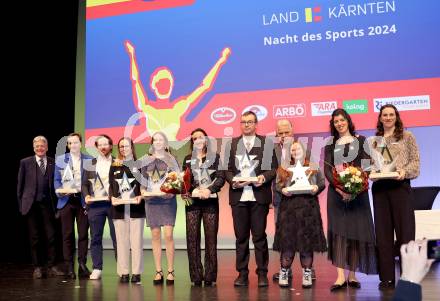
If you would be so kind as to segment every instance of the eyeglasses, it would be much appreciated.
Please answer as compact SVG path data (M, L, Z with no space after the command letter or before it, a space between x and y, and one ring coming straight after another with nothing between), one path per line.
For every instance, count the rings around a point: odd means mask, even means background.
M255 121L241 121L240 124L245 125L252 125L256 123Z

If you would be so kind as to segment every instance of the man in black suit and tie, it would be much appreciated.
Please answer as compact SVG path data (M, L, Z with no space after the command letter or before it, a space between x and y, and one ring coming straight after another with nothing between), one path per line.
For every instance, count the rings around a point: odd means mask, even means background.
M55 229L54 224L55 202L56 198L54 194L53 178L54 174L54 159L46 156L48 148L47 139L42 136L36 136L33 141L33 146L35 155L21 160L18 174L17 189L17 194L19 209L22 215L26 217L30 239L31 252L32 262L35 267L33 277L37 279L41 278L45 275L43 268L44 264L40 252L42 249L40 245L44 237L47 243L47 256L48 276L62 276L65 274L55 266L56 253L55 248Z
M277 162L273 146L273 141L262 136L256 134L258 120L255 113L248 111L241 116L240 126L242 135L231 140L229 157L224 160L229 164L226 173L226 178L230 185L229 200L232 210L234 230L236 238L236 270L240 273L234 282L235 286L248 286L249 239L252 232L252 240L255 247L255 254L257 266L258 287L268 286L267 272L269 256L266 232L267 216L272 199L271 184L276 172ZM258 178L255 182L247 181L239 181L233 178L237 176L249 176Z

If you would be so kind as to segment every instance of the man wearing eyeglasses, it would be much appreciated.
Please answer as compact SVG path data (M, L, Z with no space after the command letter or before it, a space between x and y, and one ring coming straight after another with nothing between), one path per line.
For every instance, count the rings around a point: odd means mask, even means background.
M240 273L234 282L234 286L248 286L249 240L251 232L254 245L258 279L258 286L263 287L268 285L267 277L269 256L266 232L267 216L272 198L271 183L275 176L277 163L272 140L256 134L258 122L255 112L247 111L241 117L240 127L242 135L231 140L229 156L225 161L229 163L226 173L226 180L230 183L229 200L232 210L233 222L236 239L236 270ZM237 180L237 176L242 176L245 168L253 180Z
M90 248L93 266L93 270L89 278L92 280L101 280L103 264L103 247L102 242L105 223L107 218L109 225L110 233L114 249L116 253L116 238L114 226L111 216L111 205L109 193L109 177L110 167L113 162L112 152L113 142L109 136L102 134L95 141L95 146L98 151L98 157L93 159L91 166L85 166L86 171L82 180L82 193L88 208L88 217L91 233L91 239ZM94 192L105 190L104 195L97 196Z

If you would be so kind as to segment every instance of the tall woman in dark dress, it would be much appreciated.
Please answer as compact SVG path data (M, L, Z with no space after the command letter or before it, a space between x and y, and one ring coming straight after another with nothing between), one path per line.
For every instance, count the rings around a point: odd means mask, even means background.
M375 181L372 187L374 211L379 263L379 276L380 280L379 289L394 288L395 282L394 248L400 248L401 245L407 243L415 238L415 217L411 197L412 198L410 180L416 178L419 174L419 168L420 164L419 153L416 141L412 133L404 130L402 121L396 107L390 104L387 104L381 107L378 118L376 136L384 138L381 142L377 141L373 143L374 154L383 153L386 160L394 160L396 170L399 174L398 179L386 179ZM394 231L396 235L396 244L394 244ZM387 158L385 154L390 155Z
M334 186L333 168L340 172L344 162L357 167L362 167L362 163L369 164L369 157L364 149L366 146L365 137L356 135L354 125L348 113L342 109L336 109L332 114L330 122L330 128L333 139L332 143L325 147L325 175L329 183L327 199L328 231L328 257L337 268L338 276L333 286L329 289L333 291L344 288L348 285L354 288L360 288L360 284L357 279L355 273L357 271L368 274L377 274L374 228L369 200L368 191L364 191L351 200L351 196L345 193ZM344 270L349 270L347 282Z
M219 156L210 148L209 139L204 129L198 128L191 133L191 153L184 158L183 165L183 170L190 170L191 176L191 182L190 195L196 188L197 194L192 198L193 204L185 207L186 217L186 235L190 277L191 281L197 286L201 286L203 279L205 286L209 286L216 282L217 274L217 239L219 220L219 206L217 193L223 187L225 180L223 171L219 169ZM205 240L205 251L204 268L201 259L201 223L203 221Z
M120 139L118 143L118 159L113 162L110 168L109 181L109 192L112 202L112 215L117 241L117 273L120 278L120 282L125 283L129 281L130 261L130 249L131 251L131 270L132 272L131 283L140 283L144 265L143 256L143 238L145 218L145 205L140 193L140 184L137 179L140 179L140 171L138 167L135 163L137 159L133 142L130 138L126 137ZM138 204L125 204L117 205L116 201L122 197L120 191L130 191L132 188L131 197L135 199Z
M323 191L325 187L325 179L318 165L310 162L310 154L306 155L306 151L302 145L298 142L293 142L289 148L291 157L289 166L283 166L278 168L276 182L276 190L282 193L275 235L280 253L280 259L281 267L279 275L279 286L284 287L289 286L288 273L293 261L296 252L299 252L301 265L303 269L302 284L304 288L312 288L312 276L313 252L324 252L327 250L326 241L323 230L319 203L317 195ZM302 166L310 168L304 172L308 177L309 182L313 188L311 194L293 194L285 188L292 184L292 177L299 176L286 171L287 168L294 166L296 162L300 162Z

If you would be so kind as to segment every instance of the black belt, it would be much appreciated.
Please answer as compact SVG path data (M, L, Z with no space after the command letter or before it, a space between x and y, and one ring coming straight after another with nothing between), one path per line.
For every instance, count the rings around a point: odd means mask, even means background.
M73 193L68 196L71 198L81 198L81 193Z

